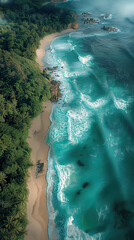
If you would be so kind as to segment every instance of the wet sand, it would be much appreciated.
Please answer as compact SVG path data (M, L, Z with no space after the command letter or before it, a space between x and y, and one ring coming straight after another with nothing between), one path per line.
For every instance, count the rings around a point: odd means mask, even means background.
M27 208L27 215L29 223L27 229L27 235L25 236L25 240L47 240L48 238L48 234L47 230L48 224L48 213L47 209L46 192L47 184L46 180L47 164L47 159L49 147L45 142L45 138L50 124L49 117L52 107L52 103L49 101L45 102L43 102L43 110L41 114L36 118L32 121L32 124L29 132L29 136L27 140L31 149L32 149L31 155L31 159L34 165L31 169L30 167L29 174L30 178L28 180L28 184L29 194ZM41 159L41 163L45 163L44 164L43 172L39 174L36 179L35 172L36 174L36 162Z
M34 166L29 169L28 189L29 191L28 201L27 208L27 216L28 220L27 233L25 236L25 240L48 240L48 221L47 198L46 194L47 186L46 178L47 168L47 161L49 146L45 142L45 140L50 123L49 117L50 115L53 103L49 101L42 103L42 110L41 114L32 121L32 123L27 141L29 145L32 150L31 155L31 160ZM64 34L72 31L72 29L68 29L58 33L54 33L46 36L40 41L40 45L36 52L36 61L42 69L43 65L43 61L42 60L45 54L45 49L51 42L54 38ZM39 159L44 165L43 172L36 177L35 175L36 171L36 164Z
M67 30L62 30L64 31L60 32L53 33L44 37L40 42L40 45L38 50L37 48L36 55L36 61L42 68L44 64L42 60L45 54L45 47L49 45L52 41L53 39L57 37L76 30L71 29L65 29Z

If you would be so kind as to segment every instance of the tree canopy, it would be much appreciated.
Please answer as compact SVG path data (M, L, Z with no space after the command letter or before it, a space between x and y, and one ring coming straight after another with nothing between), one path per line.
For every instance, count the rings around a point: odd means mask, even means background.
M32 164L30 161L30 153L31 151L26 141L28 134L28 130L32 119L40 113L41 109L41 102L46 100L51 97L49 84L47 79L40 70L39 66L35 61L35 51L39 44L39 40L47 34L67 28L67 25L74 20L70 10L58 8L53 6L50 7L42 6L43 1L31 0L16 0L6 4L0 4L0 15L4 20L4 24L0 24L0 240L23 240L26 229L27 222L26 213L26 205L28 192L27 187L27 179L28 169Z

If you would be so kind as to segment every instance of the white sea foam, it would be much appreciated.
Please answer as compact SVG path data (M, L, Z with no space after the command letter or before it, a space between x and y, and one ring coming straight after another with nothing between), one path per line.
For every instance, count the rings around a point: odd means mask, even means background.
M67 115L68 117L68 139L69 139L71 143L75 144L79 142L81 139L81 141L85 139L86 139L88 130L90 129L91 123L91 118L89 122L89 118L93 115L91 113L86 111L82 106L80 109L73 110L69 110Z
M66 240L102 240L103 238L102 239L102 234L99 233L92 236L91 236L88 234L84 232L77 227L76 227L74 223L73 225L73 221L74 219L72 215L68 220L67 227L67 235Z
M57 162L56 167L60 181L59 180L58 191L58 198L60 201L65 203L68 202L68 198L67 200L63 191L66 188L70 185L70 176L73 174L74 170L72 166L73 165L59 165Z
M84 101L87 105L88 107L96 109L97 108L99 108L107 104L108 100L104 98L100 98L93 102L91 102L91 98L88 96L81 93L81 97L82 101Z
M131 101L129 99L128 101L118 98L117 98L114 96L113 95L114 99L114 103L117 109L119 109L126 110L129 105Z
M105 20L110 19L108 20L112 19L112 14L109 14L109 17L105 17L105 15L106 14L101 14L101 16L104 16L104 19L107 19Z
M75 95L72 91L72 94L70 90L66 90L65 92L64 99L66 103L68 103L74 100L75 99Z
M68 130L67 132L68 125L67 120L68 122L68 119L66 115L66 109L65 109L61 107L57 107L59 108L55 108L56 119L52 121L51 128L54 130L50 131L49 136L52 140L54 142L60 142L66 140L67 140L68 136ZM55 119L55 116L54 117Z
M73 82L76 89L77 93L80 93L80 90L77 83L76 79L74 79Z
M87 75L88 71L87 71L84 69L82 69L79 63L80 62L76 63L77 64L77 68L76 69L78 70L73 71L65 70L64 74L65 78L70 78L74 77L75 78L76 77L83 76L83 77Z
M105 220L107 215L107 213L109 210L109 208L107 204L105 207L100 209L96 209L98 213L99 220Z
M79 55L78 57L80 62L85 65L88 66L89 66L89 61L91 61L93 57L90 55L83 57Z
M112 90L111 93L112 97L114 101L115 106L118 110L119 109L126 111L132 101L132 98L130 97L127 98L127 100L122 99L124 98L115 97L117 96L121 96L123 94L127 95L126 94L128 93L124 93L122 89L115 89L114 92Z
M70 48L72 51L75 50L76 45L74 45L73 46L72 41L68 40L68 42L70 46Z
M82 31L77 32L79 31L75 32L72 32L68 35L71 37L75 38L79 38L85 35L83 33Z
M63 125L58 124L60 125L56 126L53 125L53 130L51 138L53 139L53 142L60 142L64 140L66 137L67 139L66 128L66 124L61 124Z
M54 229L54 221L57 214L57 210L56 212L53 207L52 200L53 185L55 177L55 172L53 168L53 159L51 157L51 148L49 149L48 158L48 163L47 180L47 205L49 216L48 233L49 237L52 236L52 232ZM52 225L53 227L53 228L51 227ZM58 236L58 232L57 235ZM58 237L56 238L58 239ZM55 230L56 232L56 229Z
M74 48L72 44L70 43L72 42L67 41L69 42L63 43L57 43L54 45L54 49L57 50L69 51L70 49L70 51L74 50Z

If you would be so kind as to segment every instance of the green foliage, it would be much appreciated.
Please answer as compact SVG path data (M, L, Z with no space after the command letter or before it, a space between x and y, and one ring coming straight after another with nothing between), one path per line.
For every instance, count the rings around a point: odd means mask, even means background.
M4 24L0 25L0 240L23 240L27 223L26 214L26 205L28 192L26 187L27 183L28 169L32 164L30 161L30 150L26 141L28 134L28 130L31 123L31 119L38 115L41 110L41 102L51 98L50 87L48 83L51 78L47 73L42 73L38 65L35 61L35 51L39 44L40 38L52 32L59 31L67 27L68 24L73 21L72 12L58 8L52 7L42 7L42 3L46 1L28 0L15 0L7 4L0 5L0 14L4 20Z
M35 51L39 44L39 39L52 32L61 31L67 27L69 23L74 22L73 12L69 10L56 7L52 5L48 6L42 6L42 2L44 3L44 1L33 1L29 0L30 1L15 0L10 6L10 10L5 4L4 6L5 18L8 24L1 27L0 32L0 47L5 50L13 51L17 54L28 58L32 60L35 58Z

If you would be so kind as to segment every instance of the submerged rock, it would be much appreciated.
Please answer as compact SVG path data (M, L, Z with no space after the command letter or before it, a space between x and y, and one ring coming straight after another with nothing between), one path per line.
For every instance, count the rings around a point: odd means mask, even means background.
M84 12L83 11L82 16L86 16L84 17L91 15L93 15L89 12Z
M83 184L83 188L86 188L89 184L90 183L86 182Z
M112 14L102 14L99 18L99 19L103 19L103 20L107 19L111 19L112 18Z
M58 69L58 66L53 66L55 67L50 68L52 67L46 67L43 71L43 72L54 71Z
M81 191L82 190L80 190L75 193L78 195L80 195Z
M56 66L52 68L54 69L52 70L57 70L58 68L58 66Z
M105 26L104 25L102 29L109 32L118 32L118 29L114 27Z
M93 18L86 18L88 19L84 19L84 24L95 23L101 23L97 20L99 19Z
M77 163L80 167L84 167L85 165L79 160L78 159Z

